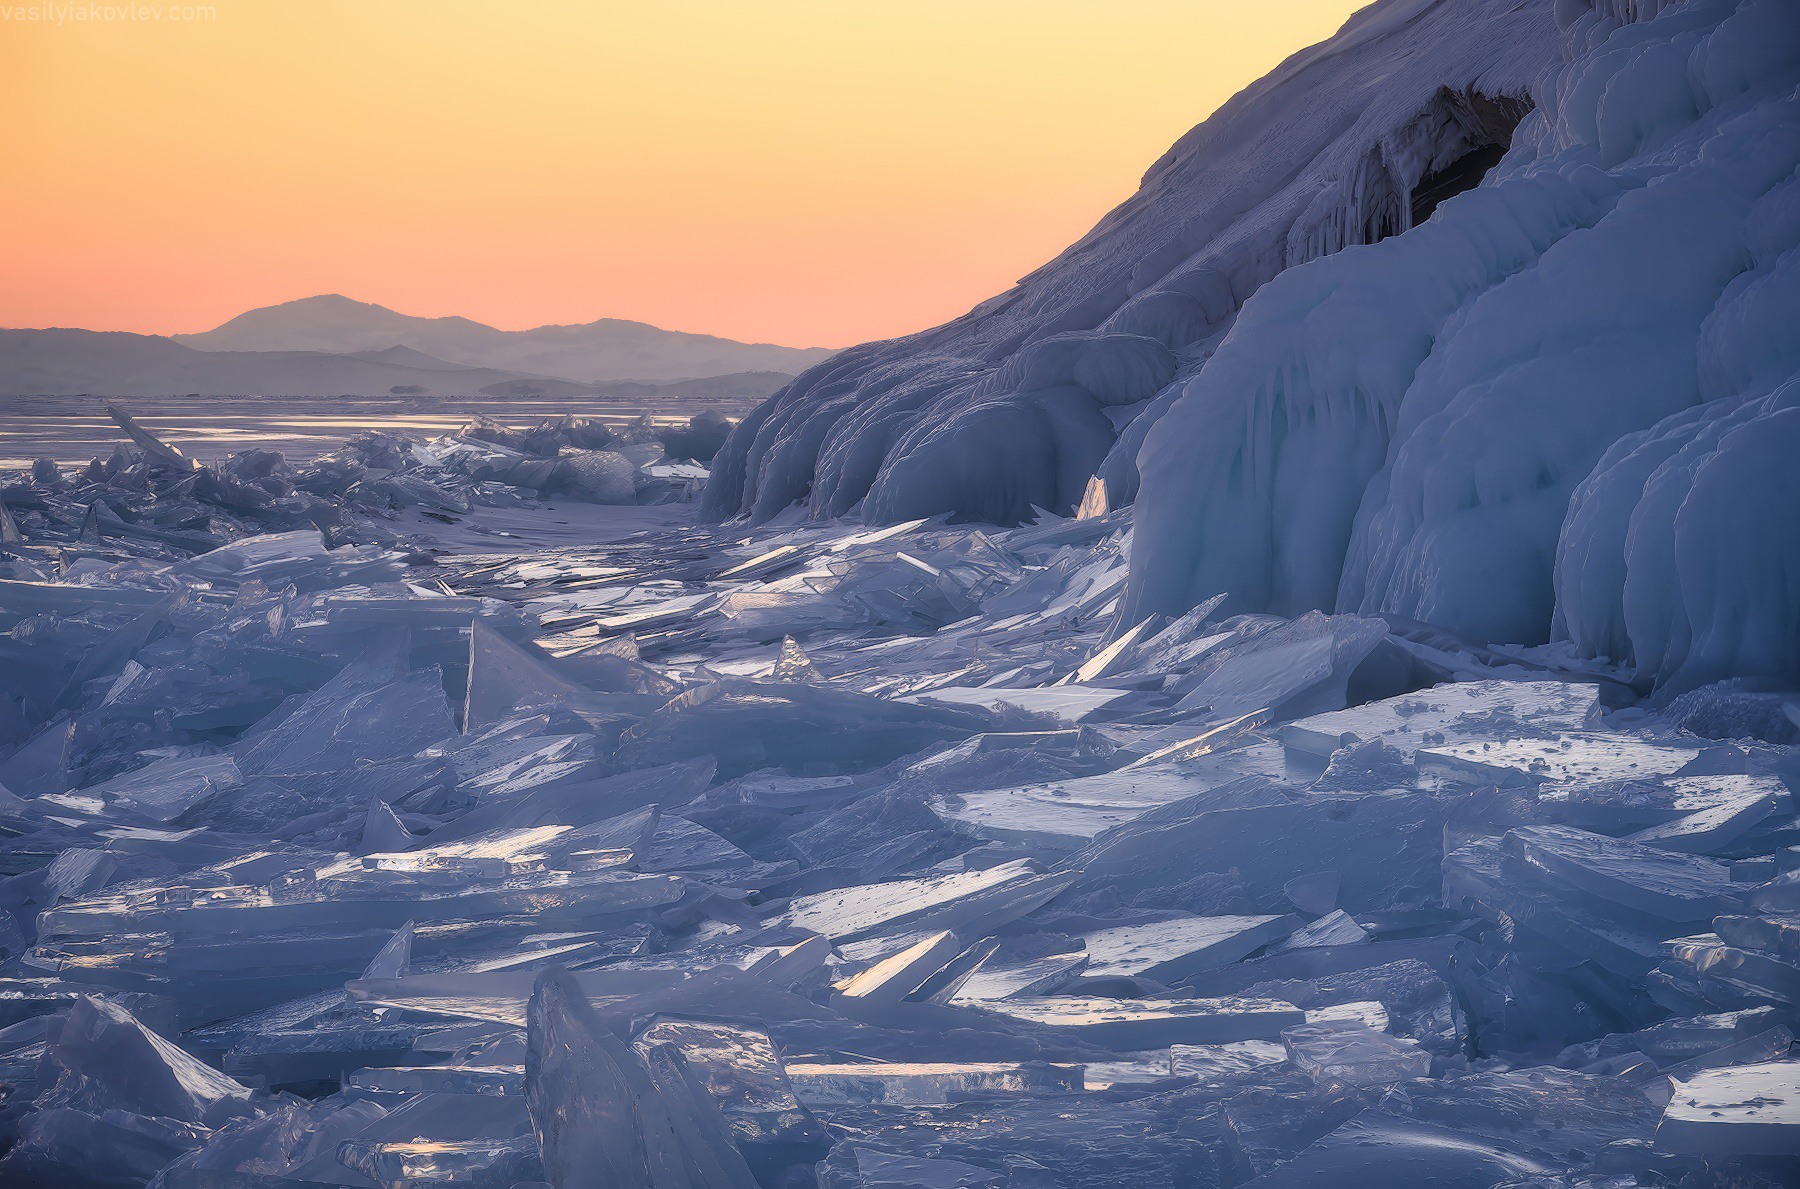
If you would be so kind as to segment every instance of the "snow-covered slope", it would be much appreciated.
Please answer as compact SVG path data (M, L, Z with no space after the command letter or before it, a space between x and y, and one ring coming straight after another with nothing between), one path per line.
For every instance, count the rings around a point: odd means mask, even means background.
M722 457L707 499L712 514L766 517L803 498L816 514L840 515L858 506L871 522L949 511L1008 523L1031 517L1031 505L1067 510L1104 461L1116 503L1136 489L1133 459L1156 394L1203 359L1246 297L1286 267L1404 230L1442 193L1492 159L1527 106L1531 82L1554 60L1558 43L1549 0L1386 0L1360 12L1331 40L1297 54L1189 133L1147 172L1140 190L1061 256L959 320L909 338L857 347L808 372L745 421Z
M1223 590L1240 609L1295 611L1315 607L1398 613L1492 640L1534 643L1564 634L1584 653L1636 665L1643 682L1675 690L1727 676L1800 677L1800 408L1800 252L1800 7L1789 0L1703 0L1663 5L1558 3L1568 57L1533 87L1539 105L1486 185L1444 204L1429 223L1402 236L1287 272L1251 299L1207 366L1182 385L1144 450L1128 616L1175 611Z

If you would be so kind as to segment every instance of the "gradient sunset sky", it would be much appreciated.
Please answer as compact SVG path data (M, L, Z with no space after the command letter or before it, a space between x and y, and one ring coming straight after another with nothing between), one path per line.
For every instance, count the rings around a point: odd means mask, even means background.
M330 291L421 315L460 314L509 329L611 316L756 341L835 346L913 331L958 315L1054 255L1134 190L1142 173L1180 134L1293 51L1331 35L1358 0L831 0L584 0L215 0L210 20L80 20L64 10L105 6L40 0L35 21L0 0L0 227L0 324L165 333L204 330L246 309Z

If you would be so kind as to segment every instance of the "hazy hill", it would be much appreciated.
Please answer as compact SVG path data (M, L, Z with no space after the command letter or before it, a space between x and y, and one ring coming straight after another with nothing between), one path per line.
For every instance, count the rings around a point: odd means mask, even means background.
M574 395L591 389L557 379L489 368L471 368L444 362L404 348L358 356L305 351L201 351L160 336L59 328L51 329L0 329L0 395L95 393L114 396L152 396L195 393L203 395L382 395L401 385L435 396L472 395L496 385L524 383L549 395Z
M714 336L671 331L629 320L605 319L582 325L544 326L524 331L504 331L461 317L423 318L337 295L321 295L245 312L209 332L172 336L182 344L204 351L306 351L364 353L400 346L464 367L482 367L559 377L584 384L610 380L663 381L757 371L797 373L832 356L832 350L743 343Z

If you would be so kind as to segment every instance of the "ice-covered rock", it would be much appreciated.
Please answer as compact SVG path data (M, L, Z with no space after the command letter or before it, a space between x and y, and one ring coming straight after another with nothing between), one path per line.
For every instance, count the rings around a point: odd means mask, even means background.
M1786 292L1795 154L1791 90L1800 55L1748 46L1795 45L1791 10L1776 2L1643 10L1636 21L1576 20L1569 61L1533 86L1539 106L1488 185L1442 205L1428 223L1364 252L1344 253L1283 274L1253 296L1214 355L1176 400L1145 447L1129 613L1168 612L1225 589L1239 608L1293 612L1311 606L1400 613L1490 639L1535 642L1566 631L1580 649L1636 664L1640 680L1680 689L1735 673L1794 677L1785 601L1751 594L1781 588L1793 549L1747 526L1780 521L1784 397L1770 390L1792 376L1797 361L1767 320ZM1359 330L1359 311L1379 311L1381 327Z
M1178 385L1248 296L1285 267L1404 231L1445 193L1473 180L1509 140L1532 80L1554 53L1555 36L1546 9L1483 4L1433 4L1402 17L1384 10L1359 15L1332 41L1298 54L1183 138L1147 173L1141 190L1062 256L953 323L909 338L851 349L804 375L743 420L716 459L704 506L715 516L747 511L761 521L803 498L817 515L839 516L861 505L864 517L878 523L948 511L1008 524L1030 517L1032 504L1064 513L1080 502L1094 473L1103 469L1114 507L1127 500L1137 484L1132 457ZM1326 119L1325 112L1354 112L1352 120Z

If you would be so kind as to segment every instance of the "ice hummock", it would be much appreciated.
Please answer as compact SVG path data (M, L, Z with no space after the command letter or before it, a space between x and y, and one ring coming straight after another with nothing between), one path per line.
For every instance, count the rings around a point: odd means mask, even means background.
M1420 649L1414 628L1354 616L1231 616L1222 605L1120 628L1130 511L1009 530L928 521L889 531L818 522L762 531L677 528L612 546L388 561L397 577L376 579L307 535L252 535L238 551L284 585L229 569L113 558L108 544L64 544L55 570L29 540L5 554L12 698L0 812L0 1072L20 1122L0 1175L114 1183L579 1184L599 1168L616 1183L729 1185L979 1183L1082 1187L1174 1183L1170 1169L1215 1169L1224 1180L1351 1176L1598 1176L1678 1158L1743 1173L1780 1143L1780 1122L1689 1125L1706 1086L1788 1061L1800 1013L1800 823L1787 782L1798 766L1786 736L1709 738L1585 664L1527 668L1495 650Z

